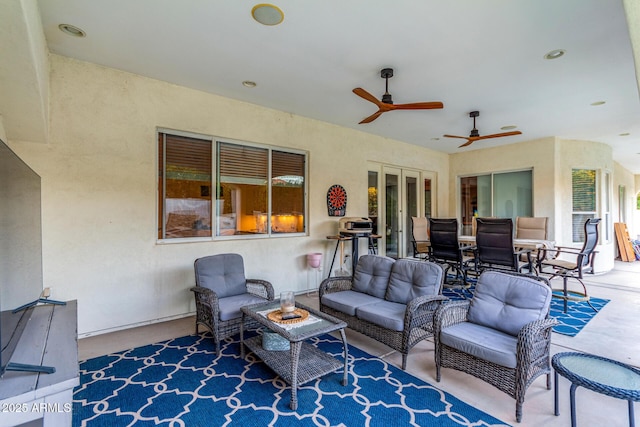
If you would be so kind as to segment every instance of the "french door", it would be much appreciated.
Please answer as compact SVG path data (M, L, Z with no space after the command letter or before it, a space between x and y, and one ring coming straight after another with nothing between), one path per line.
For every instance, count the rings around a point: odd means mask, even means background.
M419 172L386 166L383 166L382 178L383 182L382 201L384 199L382 216L384 227L378 231L383 231L382 238L384 254L395 259L412 255L411 230L411 216L418 216L421 197L420 174Z

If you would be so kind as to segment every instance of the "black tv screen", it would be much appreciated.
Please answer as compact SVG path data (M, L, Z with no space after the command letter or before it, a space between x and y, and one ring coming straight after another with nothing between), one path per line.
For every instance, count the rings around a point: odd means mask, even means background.
M42 260L41 193L41 178L6 145L4 141L0 140L0 346L0 376L4 373L7 364L33 309L23 310L12 314L14 309L37 299L41 295L43 287Z

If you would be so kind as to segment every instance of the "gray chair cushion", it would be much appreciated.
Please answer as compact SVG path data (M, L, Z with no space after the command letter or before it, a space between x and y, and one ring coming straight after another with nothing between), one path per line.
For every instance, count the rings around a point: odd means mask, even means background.
M516 362L517 337L489 328L469 322L463 322L446 328L441 331L440 339L443 344L486 361L510 368L516 368Z
M392 267L396 263L394 259L388 257L376 255L363 255L358 261L354 275L352 289L356 291L365 293L380 298L384 298L388 285Z
M386 300L399 303L406 304L413 299L419 296L430 295L438 295L441 291L441 287L443 276L443 269L437 264L430 262L405 259L399 259L393 265L385 298Z
M378 303L380 299L362 292L358 292L349 290L347 291L341 291L322 295L322 304L333 309L354 317L358 308L368 304Z
M215 292L219 298L224 298L230 296L244 294L247 290L243 261L242 257L238 254L218 254L197 259L194 264L196 280L196 285L208 288Z
M266 302L265 299L249 293L245 293L243 294L231 296L219 299L219 317L221 321L225 321L241 317L242 315L241 310L240 312L241 307L253 304Z
M404 327L404 318L406 310L406 305L389 301L379 300L377 303L365 305L360 307L356 310L356 315L359 319L368 321L384 328L396 331L403 331Z
M552 291L549 286L534 279L520 276L515 276L503 273L489 271L481 274L476 286L467 317L468 321L504 332L513 336L517 336L522 327L531 321L545 319L549 312Z

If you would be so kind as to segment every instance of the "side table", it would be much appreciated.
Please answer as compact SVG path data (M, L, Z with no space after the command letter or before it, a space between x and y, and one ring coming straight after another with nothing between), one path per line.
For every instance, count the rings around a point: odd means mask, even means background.
M609 396L629 401L628 402L629 426L635 427L633 402L640 400L640 370L620 362L602 357L589 354L572 352L563 352L553 355L551 363L554 369L554 415L559 416L558 397L558 375L565 377L571 382L570 392L571 426L576 427L575 391L578 386Z

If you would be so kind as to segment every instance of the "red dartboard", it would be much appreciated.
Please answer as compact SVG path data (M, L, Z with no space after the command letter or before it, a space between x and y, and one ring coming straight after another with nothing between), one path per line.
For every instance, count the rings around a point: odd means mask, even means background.
M327 194L327 198L328 216L344 216L346 212L347 200L347 194L344 188L340 185L334 185L329 188Z

